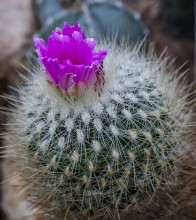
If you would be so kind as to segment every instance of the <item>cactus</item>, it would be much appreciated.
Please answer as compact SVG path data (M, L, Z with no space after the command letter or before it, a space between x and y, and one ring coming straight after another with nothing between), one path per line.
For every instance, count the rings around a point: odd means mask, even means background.
M140 40L148 35L148 30L144 26L140 18L141 16L137 13L127 10L122 3L117 4L117 3L110 1L94 1L92 0L88 1L84 0L80 1L76 1L77 4L73 5L69 10L62 9L64 8L59 9L58 13L53 13L49 16L42 22L42 20L47 17L43 15L47 14L46 13L46 6L50 6L51 10L57 10L57 1L53 0L44 0L42 4L37 4L40 20L44 26L38 34L43 39L47 40L52 30L57 27L61 27L65 21L73 25L78 21L82 27L89 36L90 37L96 37L96 39L100 40L106 37L114 38L114 33L118 42L127 37L129 43L137 42L139 37Z
M177 174L177 165L182 159L189 146L185 139L187 129L191 114L185 107L186 98L188 93L184 87L179 85L179 80L173 71L166 64L166 60L156 59L150 52L147 56L140 52L138 45L131 49L117 46L113 43L107 44L101 43L100 48L107 47L111 49L103 63L103 68L105 80L102 90L98 93L92 85L80 96L70 96L64 93L56 86L47 80L38 66L30 76L24 79L24 84L18 88L19 96L15 102L7 128L6 138L10 146L14 146L12 154L19 172L26 184L23 191L27 191L29 200L37 207L43 207L45 214L42 214L42 219L52 219L97 218L102 217L115 219L128 210L134 210L138 206L145 207L145 203L150 201L159 188L172 185ZM44 218L47 213L51 214Z
M120 2L115 2L108 0L98 1L90 0L64 1L60 1L62 5L56 0L37 0L36 3L38 13L38 17L41 25L42 26L40 30L36 35L41 38L47 40L53 30L57 27L61 27L65 21L73 25L77 22L79 22L86 34L90 37L94 37L98 40L102 40L107 37L112 40L115 38L118 44L122 41L126 41L132 44L148 36L148 30L142 23L140 14L131 11L125 8L125 6ZM28 58L33 62L35 57L38 57L34 52L34 48L31 48L28 54ZM68 8L64 8L66 4L71 6Z
M61 11L65 11L64 10L60 4L58 0L57 1L55 0L36 0L37 10L38 17L41 24L44 25L46 21L47 22L49 18L56 15L54 14L64 13Z

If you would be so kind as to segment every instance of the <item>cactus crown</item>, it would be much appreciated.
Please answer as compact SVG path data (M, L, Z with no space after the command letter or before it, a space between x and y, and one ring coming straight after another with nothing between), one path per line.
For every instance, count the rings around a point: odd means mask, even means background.
M147 59L143 54L139 53L137 46L130 52L129 48L123 48L110 45L111 51L104 62L105 84L103 91L100 95L91 87L80 98L64 98L56 88L47 82L39 72L33 73L24 86L19 88L20 100L16 101L18 106L13 112L12 125L8 128L10 140L13 144L17 139L17 150L13 153L23 177L29 186L29 191L36 204L43 203L54 213L63 218L69 213L70 218L81 214L85 217L89 215L96 217L102 215L108 215L108 210L124 210L135 206L135 202L142 203L148 195L153 195L161 183L168 183L168 177L175 173L175 165L183 151L184 144L181 133L185 130L190 114L183 112L185 99L183 95L184 89L178 86L178 80L171 80L173 76L163 75L167 70L164 61L155 60L149 54Z

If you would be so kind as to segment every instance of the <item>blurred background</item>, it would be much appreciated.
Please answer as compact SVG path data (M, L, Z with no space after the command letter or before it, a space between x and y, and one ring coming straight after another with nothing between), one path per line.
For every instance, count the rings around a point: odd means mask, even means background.
M155 51L158 56L167 47L167 54L171 60L175 58L174 65L177 69L184 64L179 73L180 74L186 71L187 81L194 91L195 77L195 18L195 0L124 0L120 1L114 0L0 0L0 94L1 96L9 92L9 87L17 85L18 77L18 72L26 73L21 64L30 67L29 60L33 61L34 51L32 44L32 40L34 36L38 36L47 39L52 30L56 27L62 27L62 23L66 21L72 25L76 22L79 22L86 34L94 37L100 40L107 36L113 39L115 34L118 43L124 41L133 45L139 40L146 39L147 43L153 42L155 45ZM0 132L3 131L3 123L5 120L4 116L0 112ZM0 213L0 219L5 220L7 219L5 211L1 208ZM9 167L1 167L0 181L2 181L2 172L9 172ZM0 108L6 106L6 101L0 96ZM2 140L0 140L0 145L2 145ZM3 197L1 192L1 202Z

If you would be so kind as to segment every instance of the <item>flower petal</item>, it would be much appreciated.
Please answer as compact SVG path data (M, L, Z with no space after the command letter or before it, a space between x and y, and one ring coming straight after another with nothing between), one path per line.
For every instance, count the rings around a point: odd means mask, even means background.
M73 76L75 76L71 73L66 74L68 73L64 74L59 80L59 83L60 87L66 91L69 91L67 90L75 84L73 80Z
M49 58L44 58L43 57L42 62L44 65L46 69L48 75L47 76L48 80L49 80L57 84L58 84L59 78L60 73L62 76L63 74L63 68L62 70L59 64L59 61L56 57L55 59Z
M54 31L52 33L48 40L48 46L43 39L36 38L34 41L34 44L39 57L39 62L42 62L45 67L46 71L47 79L55 84L65 91L65 94L81 95L89 86L94 85L96 91L98 91L98 87L104 85L104 83L95 83L101 80L104 82L104 74L100 75L97 71L103 71L103 67L102 63L109 50L107 49L97 52L95 51L95 47L97 43L94 39L86 38L84 32L81 32L81 26L77 23L73 26L71 26L65 22L62 29L58 28Z
M36 49L37 55L38 53L39 58L47 55L47 47L48 47L46 43L43 39L39 38L35 38L34 40L34 44Z
M93 54L93 60L98 60L100 64L103 60L104 60L107 54L110 50L108 49L104 49L106 50L102 50L98 52Z
M86 38L84 32L81 32L81 28L79 24L77 23L72 27L66 22L65 22L62 29L62 34L64 35L68 35L66 36L72 37L73 32L76 31L81 33L84 40Z

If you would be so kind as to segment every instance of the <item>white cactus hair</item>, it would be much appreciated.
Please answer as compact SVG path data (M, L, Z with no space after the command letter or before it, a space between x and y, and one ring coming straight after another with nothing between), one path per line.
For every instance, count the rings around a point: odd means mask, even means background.
M19 174L24 179L24 185L20 185L27 198L36 209L34 217L40 214L42 219L60 219L89 218L96 219L100 217L118 219L126 213L141 212L143 217L147 215L142 212L150 208L155 200L158 205L164 195L170 197L170 191L175 185L179 185L179 173L183 170L184 162L192 148L193 143L191 139L190 128L193 106L189 100L190 92L182 82L182 76L177 76L178 72L173 70L166 57L156 58L151 49L147 55L141 49L140 45L133 47L118 46L114 43L102 43L100 47L112 49L104 61L104 69L106 82L100 96L93 88L88 88L83 96L76 98L66 98L53 86L46 81L43 74L39 72L40 67L35 67L28 77L22 76L23 81L17 90L20 97L7 96L13 106L9 109L7 127L5 137L6 149L10 151L5 155L13 159Z

